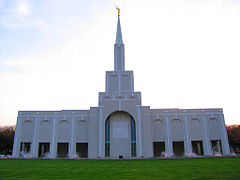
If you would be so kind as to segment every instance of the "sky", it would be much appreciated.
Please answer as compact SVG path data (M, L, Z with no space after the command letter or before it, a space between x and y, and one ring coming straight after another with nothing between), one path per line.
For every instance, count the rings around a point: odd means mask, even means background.
M119 6L121 10L121 21L123 40L125 47L125 70L134 70L135 91L142 91L142 105L154 108L181 108L185 109L200 108L223 108L226 124L240 124L240 118L238 114L240 106L240 72L239 68L240 52L240 0L105 0L0 0L0 126L15 125L18 111L23 110L58 110L87 109L98 106L98 92L105 92L105 71L113 70L113 49L116 35L117 21L117 12L115 6Z

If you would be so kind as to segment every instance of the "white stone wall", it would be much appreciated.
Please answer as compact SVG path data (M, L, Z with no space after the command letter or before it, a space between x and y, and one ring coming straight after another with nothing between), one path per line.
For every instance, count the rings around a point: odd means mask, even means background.
M75 156L76 150L75 146L76 142L88 142L88 137L89 125L88 127L90 113L86 110L80 111L19 111L17 126L15 134L13 153L14 157L20 157L20 147L21 143L31 143L31 149L30 153L31 157L38 157L38 153L39 143L50 143L50 157L55 158L57 155L57 143L64 143L64 142L69 144L68 156L71 157Z
M154 109L150 111L152 115L153 135L152 141L163 141L162 138L163 135L158 135L158 139L156 138L156 134L160 134L161 131L163 131L165 135L165 148L168 153L173 153L172 142L184 141L184 149L185 153L192 153L192 146L191 141L202 141L203 145L204 155L211 155L212 150L211 143L212 140L220 140L222 145L222 151L224 155L229 155L229 146L228 141L224 119L222 109ZM157 123L155 122L159 122L157 126L153 126ZM161 127L164 126L164 131ZM158 125L162 122L161 126Z
M30 155L33 157L38 157L38 147L39 143L50 143L50 154L54 159L57 155L57 143L62 142L69 143L69 157L73 157L76 153L76 143L84 142L88 144L88 158L96 158L98 157L105 158L105 148L104 144L105 132L105 121L109 115L117 111L127 112L133 117L136 122L136 124L137 157L153 157L153 142L165 142L165 150L169 153L173 153L173 147L172 142L179 141L183 141L185 153L192 153L192 141L202 141L203 147L204 155L211 155L212 151L211 141L220 140L223 154L228 156L229 152L229 146L222 109L199 109L195 110L171 109L151 109L147 107L138 106L135 98L132 103L128 100L113 99L105 101L103 97L102 108L91 108L91 110L75 111L55 111L49 112L33 111L19 112L15 136L13 152L13 157L19 157L20 153L20 147L21 143L31 143L31 148ZM121 109L119 106L119 101L121 101Z

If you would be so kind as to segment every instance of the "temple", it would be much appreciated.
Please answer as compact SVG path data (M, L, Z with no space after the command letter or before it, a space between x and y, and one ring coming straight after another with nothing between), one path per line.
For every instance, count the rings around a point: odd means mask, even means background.
M134 80L133 71L125 71L125 60L124 47L121 29L120 18L120 13L118 15L116 38L114 46L114 71L107 71L105 92L99 92L99 103L98 107L92 107L88 110L72 110L50 111L19 111L18 114L14 142L13 157L52 158L87 158L91 159L100 158L143 158L160 157L167 154L170 156L185 156L190 154L194 154L198 156L210 156L219 153L226 155L230 155L229 146L223 113L223 110L218 108L214 109L151 109L150 106L142 106L141 99L141 92L134 92Z

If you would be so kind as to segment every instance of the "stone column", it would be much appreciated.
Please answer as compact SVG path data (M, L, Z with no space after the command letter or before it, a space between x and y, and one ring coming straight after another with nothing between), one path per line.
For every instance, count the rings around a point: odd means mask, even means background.
M31 156L35 158L39 157L38 156L38 148L39 140L38 142L39 136L39 125L41 120L40 118L36 118L34 121L34 132L31 148Z
M224 119L224 115L222 113L220 116L220 130L222 146L223 154L226 155L230 155L230 150L228 138L227 132Z
M202 154L203 153L199 142L197 145L197 150L199 154Z
M171 139L171 133L170 128L169 117L167 114L165 117L165 151L171 155L173 154L173 147Z
M142 128L141 113L141 106L139 105L137 105L137 122L136 120L137 128L137 137L136 141L137 149L137 157L141 158L142 156L143 158L142 145Z
M76 118L72 117L71 126L72 124L71 129L71 135L70 146L69 157L71 158L75 158L76 154L76 140L75 127L76 127L75 125L76 121L75 123L75 119Z
M189 122L187 118L187 115L185 115L184 122L184 131L185 129L184 138L185 136L184 145L185 153L192 153L192 148L190 135L189 128L190 130L189 126Z
M16 126L14 139L13 152L13 157L19 157L20 153L21 136L21 130L23 125L22 124L22 120L21 116L18 116L17 120L17 124Z
M41 152L40 156L43 156L44 154L44 145L42 143L41 148Z
M57 149L56 134L56 127L57 121L56 117L54 117L52 123L52 134L50 148L51 158L56 158L57 154Z
M21 146L22 151L25 151L25 143L22 143Z
M98 157L100 158L104 158L104 138L103 140L104 136L104 132L103 117L102 118L103 114L103 107L101 106L99 106L99 114L98 129Z
M221 153L220 141L218 140L216 145L217 149L217 152Z
M206 118L207 117L203 115L202 118L203 135L203 143L204 155L207 156L211 155L211 148L209 136L208 127L208 122Z

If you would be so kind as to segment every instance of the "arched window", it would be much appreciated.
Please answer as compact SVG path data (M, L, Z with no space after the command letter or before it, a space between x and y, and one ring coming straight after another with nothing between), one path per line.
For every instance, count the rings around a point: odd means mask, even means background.
M41 122L39 132L39 141L42 142L50 142L51 136L51 123L47 120L45 120Z
M22 137L22 141L25 142L32 142L33 134L33 125L32 121L28 120L25 120L27 121L24 121L23 126Z
M209 134L210 140L219 140L220 138L220 134L219 129L218 122L215 118L211 118L211 120L210 118L208 122L209 126Z
M79 142L87 142L88 140L88 126L87 122L82 120L83 121L78 122L77 125L77 132L76 141Z
M158 141L163 141L165 140L164 129L163 122L160 120L154 120L153 123L153 141L157 142Z
M66 142L70 141L70 129L69 122L67 120L63 120L59 122L58 127L57 136L58 134L57 139L60 143L61 142Z
M174 119L173 121L172 119L171 128L171 136L173 141L182 141L184 140L184 136L183 129L182 121L178 119Z
M200 120L198 119L192 119L190 122L190 136L192 140L202 140L202 125Z

